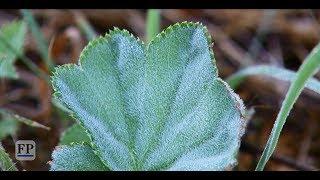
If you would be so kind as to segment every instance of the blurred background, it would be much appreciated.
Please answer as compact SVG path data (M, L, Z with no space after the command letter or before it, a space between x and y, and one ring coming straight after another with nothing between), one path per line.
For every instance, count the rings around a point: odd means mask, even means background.
M224 79L239 70L252 65L267 64L295 71L299 68L304 59L320 39L320 10L177 10L171 9L169 10L161 10L161 29L177 22L186 21L202 22L207 27L214 41L213 48L220 76ZM74 122L72 118L61 113L52 107L52 90L45 81L37 76L20 61L16 61L15 66L19 75L19 79L0 78L0 108L7 109L21 116L35 121L50 128L50 129L31 127L22 123L5 125L4 117L0 117L0 139L4 147L14 160L14 142L19 139L32 139L36 141L37 147L37 156L35 161L16 162L19 170L48 170L52 151L58 143L61 133ZM76 63L82 50L88 42L88 36L82 31L86 26L90 26L94 34L103 35L115 26L129 31L140 38L145 40L146 10L31 10L49 46L48 52L55 64ZM309 90L304 90L289 117L281 135L276 151L266 166L266 170L319 170L320 163L320 96ZM235 90L244 101L247 108L252 111L246 133L243 137L237 166L233 170L254 170L261 154L288 88L289 83L265 76L253 76L248 78ZM28 29L24 46L23 54L44 71L49 72L37 47L35 38ZM21 10L0 10L0 26L14 20L22 19ZM314 78L320 78L319 71Z

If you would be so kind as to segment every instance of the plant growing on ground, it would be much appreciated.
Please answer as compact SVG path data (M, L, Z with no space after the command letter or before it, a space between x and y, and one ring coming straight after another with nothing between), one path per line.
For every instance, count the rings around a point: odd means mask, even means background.
M260 65L247 67L232 75L226 80L230 86L234 89L243 81L246 77L256 75L263 75L285 81L288 81L292 83L295 83L293 87L290 88L287 95L280 112L277 118L278 119L274 125L273 131L269 138L266 148L257 168L257 170L262 170L271 156L274 150L280 134L282 128L290 111L301 92L304 86L308 89L320 94L320 83L317 79L310 77L318 70L317 66L320 66L319 45L313 51L311 55L307 57L306 61L297 73L289 70L273 66L267 65ZM277 128L277 134L274 133L276 132L275 128ZM271 142L273 144L271 147ZM308 63L307 65L304 64Z
M294 104L303 90L304 86L308 83L308 79L314 75L319 69L320 65L320 44L318 44L307 57L306 59L300 67L291 85L290 86L285 98L282 104L280 111L274 124L273 128L261 157L257 165L256 170L263 170L267 162L271 156L276 147L280 134L288 116Z
M255 170L263 170L265 166L272 154L276 147L277 142L280 136L281 131L286 121L286 119L303 89L305 87L315 92L320 94L320 82L316 79L311 77L319 70L320 62L320 44L318 44L307 57L306 59L299 69L297 73L284 69L272 66L263 65L248 67L243 69L229 77L227 81L232 88L236 88L247 76L254 75L266 75L281 80L288 81L292 82L285 99L282 105L279 113L273 127L272 131L270 135L266 146Z
M169 27L158 35L147 45L132 36L128 31L115 28L103 37L91 41L81 54L78 65L69 64L56 68L52 80L56 98L62 102L72 111L74 116L90 138L89 142L80 143L78 142L60 146L52 154L51 170L222 170L235 165L240 142L246 123L244 119L244 106L240 99L218 75L211 47L211 39L205 27L198 23L183 22Z

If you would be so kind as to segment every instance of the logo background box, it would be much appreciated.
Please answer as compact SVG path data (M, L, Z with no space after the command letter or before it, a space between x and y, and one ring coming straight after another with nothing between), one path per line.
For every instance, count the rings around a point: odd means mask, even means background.
M36 145L34 141L32 140L17 140L15 144L15 158L20 161L30 161L35 159L36 155Z

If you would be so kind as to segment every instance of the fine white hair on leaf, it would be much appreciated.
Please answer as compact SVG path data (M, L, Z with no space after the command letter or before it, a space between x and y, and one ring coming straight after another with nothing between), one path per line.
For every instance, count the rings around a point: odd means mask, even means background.
M212 41L207 29L200 23L184 22L172 25L160 33L146 45L127 31L116 28L104 36L92 41L82 52L78 65L69 65L56 68L52 81L56 97L70 109L89 138L90 144L80 151L96 157L106 167L111 170L222 170L236 164L241 139L246 123L244 119L244 106L241 99L230 88L224 81L219 78L211 45ZM60 157L54 154L52 166L59 164L63 166L64 151L60 151ZM76 168L66 165L65 169L83 168L76 163ZM87 158L84 153L83 157L77 157L74 159L83 160ZM59 170L59 168L52 168L52 170ZM72 147L67 146L65 150Z

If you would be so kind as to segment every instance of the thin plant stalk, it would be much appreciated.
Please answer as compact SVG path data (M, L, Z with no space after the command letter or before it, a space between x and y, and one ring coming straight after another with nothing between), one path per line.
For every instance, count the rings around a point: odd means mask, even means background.
M49 55L48 44L45 39L41 31L40 32L40 28L34 17L30 11L23 9L25 10L21 10L21 12L25 20L29 26L32 34L35 39L40 53L42 58L45 62L50 72L53 70L54 66L54 64L52 60Z
M278 141L281 131L292 108L297 99L301 93L303 89L309 78L315 74L319 68L320 64L320 42L312 51L305 60L299 69L296 75L295 79L290 86L282 105L280 111L274 124L273 128L261 157L256 167L256 171L262 171L274 151Z
M146 33L146 41L149 42L159 33L160 29L160 14L159 10L155 9L149 9L147 12L147 16Z
M12 117L12 119L27 125L28 126L32 127L41 128L46 130L50 130L50 127L45 126L37 122L21 116L12 112L11 111L6 109L1 109L0 107L0 114L5 114L11 117Z
M87 40L89 41L96 38L97 36L97 34L91 25L88 21L83 15L78 12L74 11L71 11L74 13L76 21L77 24L82 33L84 33L84 36L85 34Z

